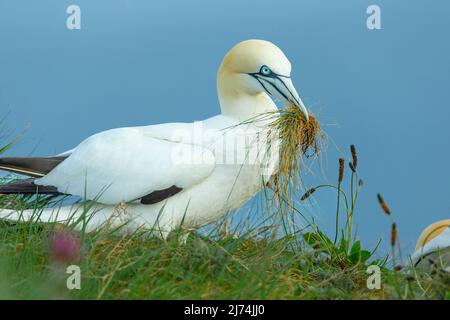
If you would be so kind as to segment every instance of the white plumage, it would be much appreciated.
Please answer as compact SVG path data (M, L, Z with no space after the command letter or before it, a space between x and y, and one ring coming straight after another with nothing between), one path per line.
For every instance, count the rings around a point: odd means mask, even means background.
M36 180L36 184L57 187L60 192L79 196L105 204L114 205L123 202L128 202L136 200L152 192L165 189L175 185L183 189L187 189L205 180L213 172L215 165L215 159L211 150L175 139L168 129L185 131L191 135L193 124L165 124L146 127L124 128L110 130L95 135L82 142L71 154L69 158L44 177ZM173 158L176 149L180 153L192 155L191 162L183 161L176 163Z

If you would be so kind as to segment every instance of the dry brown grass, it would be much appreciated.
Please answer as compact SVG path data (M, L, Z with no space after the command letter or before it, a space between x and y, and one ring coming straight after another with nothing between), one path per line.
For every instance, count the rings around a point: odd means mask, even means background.
M320 150L319 146L322 145L324 134L319 123L312 113L309 113L308 121L301 110L292 103L286 109L281 111L279 116L271 123L271 129L276 130L280 141L280 159L278 171L271 181L272 188L277 195L281 194L287 197L288 188L292 185L299 185L300 179L300 168L302 161L302 156L311 150L314 155L318 156Z

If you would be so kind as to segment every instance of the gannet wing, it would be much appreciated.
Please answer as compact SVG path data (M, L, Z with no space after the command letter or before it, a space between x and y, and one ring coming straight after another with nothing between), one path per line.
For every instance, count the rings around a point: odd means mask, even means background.
M110 130L92 136L84 141L70 153L70 156L45 176L34 181L36 185L55 187L59 192L78 196L106 204L115 204L142 199L142 203L155 203L182 190L197 184L209 176L215 168L215 159L213 153L207 149L189 142L185 137L192 133L193 128L192 124L179 124L175 123L145 127L123 128ZM175 137L176 132L184 134Z

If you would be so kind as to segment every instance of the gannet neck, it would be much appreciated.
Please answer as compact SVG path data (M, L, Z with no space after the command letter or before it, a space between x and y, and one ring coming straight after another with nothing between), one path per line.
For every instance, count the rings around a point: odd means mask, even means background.
M261 114L277 111L277 107L269 97L266 93L261 93L254 96L243 94L239 94L231 96L225 94L219 95L219 99L222 113L223 115L235 118L242 122L253 118Z
M226 72L222 67L218 74L217 84L218 94L222 114L231 117L235 118L242 122L253 118L261 114L277 111L278 110L272 99L264 92L248 92L245 87L241 85L243 81L247 80L248 75L244 74L232 74Z

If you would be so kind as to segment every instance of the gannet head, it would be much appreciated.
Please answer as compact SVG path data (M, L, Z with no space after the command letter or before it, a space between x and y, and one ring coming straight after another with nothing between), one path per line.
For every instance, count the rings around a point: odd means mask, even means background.
M230 50L226 55L220 67L218 74L218 89L222 110L225 114L231 111L226 109L232 109L232 112L238 112L243 111L230 106L231 102L244 97L257 97L261 95L272 97L284 103L292 102L302 111L308 120L308 112L293 84L291 78L291 64L282 51L276 46L270 42L261 40L248 40L239 43ZM250 106L242 103L238 108L245 108Z
M419 249L423 247L432 240L440 236L450 228L450 219L446 220L442 220L434 223L429 226L423 231L418 240L416 245L416 249ZM449 241L448 246L450 246L450 242Z
M450 273L450 219L446 219L432 224L425 229L420 236L416 246L416 249L411 258L414 265L424 271L431 271L437 267L442 268Z

